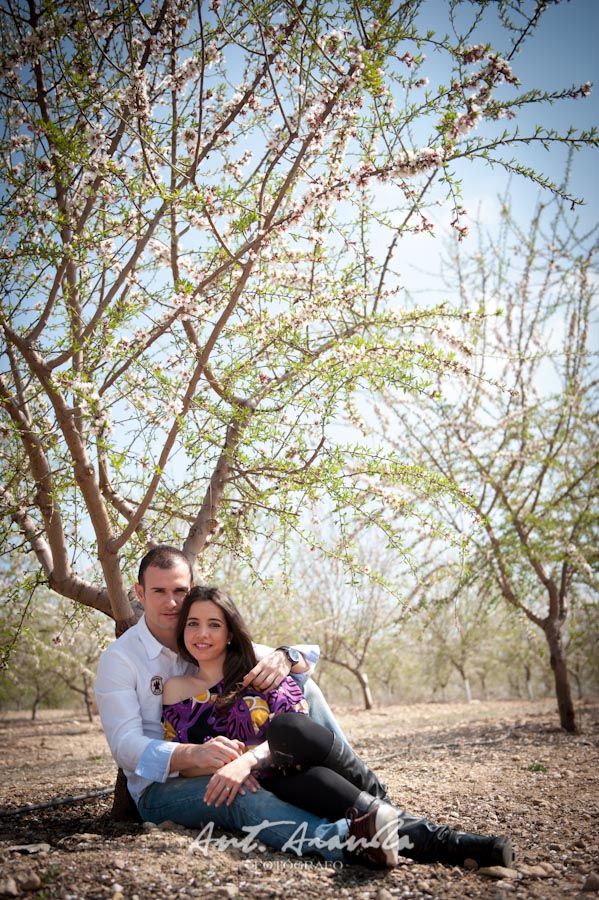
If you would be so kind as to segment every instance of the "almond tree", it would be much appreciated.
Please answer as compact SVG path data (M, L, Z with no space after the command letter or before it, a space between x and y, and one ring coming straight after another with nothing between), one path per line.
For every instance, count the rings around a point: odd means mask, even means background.
M472 676L476 674L482 675L483 685L490 658L485 651L485 638L488 631L491 611L488 604L479 598L471 596L466 588L461 596L428 596L426 604L418 611L419 615L418 630L420 634L419 641L424 651L424 657L434 659L436 665L428 667L435 670L438 664L441 671L454 670L459 676L464 696L464 701L468 703L472 701ZM442 589L441 585L437 585L436 594Z
M375 702L371 683L381 640L397 636L403 613L397 602L399 591L396 553L390 553L366 528L346 533L342 527L342 537L327 557L313 546L312 552L299 559L296 569L294 606L301 621L309 623L313 639L320 645L320 661L331 664L324 669L338 682L340 670L357 681L365 709L371 709ZM352 578L348 578L347 571L352 571Z
M548 646L561 724L568 732L576 729L565 645L565 626L572 601L597 597L599 522L596 506L599 471L597 452L598 392L597 352L592 340L597 328L597 296L598 228L586 234L575 228L565 207L539 204L528 231L519 227L509 215L509 197L504 206L504 229L499 240L481 232L475 253L457 249L445 274L446 283L475 314L471 327L453 335L457 352L451 368L459 372L459 389L440 392L436 399L409 406L387 394L396 420L381 419L383 431L413 460L459 485L470 498L473 519L446 505L446 520L470 541L468 579L485 598L499 596L543 631ZM477 315L492 308L499 312L494 321Z
M585 596L583 592L572 611L570 619L566 641L568 671L575 685L577 698L582 699L585 695L590 696L596 695L599 687L599 661L596 650L599 639L599 605L596 600L597 594L596 589Z
M57 602L46 589L38 592L43 599L38 598L32 622L25 624L23 630L15 628L15 611L8 603L2 603L0 610L0 707L9 709L30 707L32 720L36 718L37 711L42 705L52 707L73 706L73 695L78 695L85 708L89 721L93 721L94 708L93 689L94 673L99 655L109 636L99 623L91 621L91 613L75 608L64 600ZM20 617L25 621L24 610L19 608Z
M597 146L595 131L517 130L519 110L587 95L589 84L550 94L519 83L510 61L533 38L536 25L550 4L525 3L512 23L510 2L467 5L470 20L458 34L452 0L446 6L450 37L426 31L419 23L422 3L214 0L208 5L176 0L129 4L112 0L12 0L0 9L1 201L1 484L2 546L7 553L32 553L40 579L60 595L105 613L123 630L134 618L127 590L139 555L156 541L179 541L190 559L209 566L209 546L243 554L254 538L254 513L260 509L274 526L302 531L302 513L314 499L329 497L334 504L355 503L360 474L382 472L397 485L418 478L387 447L375 458L339 438L330 428L360 389L390 385L417 392L448 356L450 348L428 349L427 337L440 320L458 315L443 307L400 308L390 260L402 235L430 231L425 202L446 199L448 220L461 235L466 229L457 182L462 160L502 166L555 192L560 189L516 160L520 146ZM505 49L492 49L486 35L501 20ZM444 82L430 70L426 52L445 62Z

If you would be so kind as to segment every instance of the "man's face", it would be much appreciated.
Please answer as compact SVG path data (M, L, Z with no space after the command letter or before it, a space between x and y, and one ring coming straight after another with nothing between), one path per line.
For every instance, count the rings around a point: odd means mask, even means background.
M146 622L151 633L162 643L172 649L176 649L176 642L175 637L178 614L184 598L191 587L191 580L188 566L184 562L180 562L171 568L166 569L150 566L145 570L143 586L139 584L135 584L135 590L138 598L144 607Z

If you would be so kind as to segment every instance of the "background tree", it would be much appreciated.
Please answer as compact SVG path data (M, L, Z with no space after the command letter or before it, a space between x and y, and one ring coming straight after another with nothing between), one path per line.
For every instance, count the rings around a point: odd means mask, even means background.
M491 609L489 599L476 596L471 587L461 585L448 594L446 589L451 586L452 576L449 572L449 580L426 586L426 600L416 614L418 618L419 641L427 659L428 667L434 675L443 695L452 668L459 676L465 702L472 702L472 680L477 675L484 692L486 676L490 661L489 654L485 653Z
M499 240L479 231L479 246L473 254L456 247L446 274L447 285L458 290L464 307L475 311L473 323L454 337L459 351L468 354L468 362L453 361L460 374L460 388L430 401L407 405L385 394L396 417L392 433L382 418L385 435L414 460L460 485L470 496L475 522L444 507L453 527L469 537L470 545L468 579L483 594L496 592L543 631L548 645L561 724L569 732L576 729L564 642L564 629L571 603L581 594L587 597L597 583L599 520L596 509L599 463L597 456L597 354L591 340L596 327L597 229L583 235L573 225L562 205L539 204L527 233L519 228L509 213L509 197L504 204L504 228ZM475 315L502 307L495 321Z
M374 455L341 438L332 427L361 391L394 385L400 392L424 389L451 349L429 343L440 322L461 315L443 306L400 307L392 257L401 236L431 230L425 203L444 200L454 229L465 232L457 181L462 161L492 163L559 190L514 157L518 147L597 146L595 131L517 130L519 110L587 95L589 84L549 94L519 83L509 61L527 45L550 4L525 3L515 16L509 2L446 5L452 36L435 35L419 22L427 3L219 2L197 4L182 0L136 5L109 2L16 0L0 9L0 139L1 447L0 451L2 546L6 553L33 552L41 578L58 594L114 617L120 631L134 619L128 593L138 555L154 541L175 540L207 570L210 545L230 554L250 555L257 509L270 519L270 535L302 530L305 506L326 496L337 506L355 505L374 527L379 519L391 545L402 546L392 520L376 502L361 510L363 476L396 485L423 484L422 477L387 446ZM446 63L443 76L424 59L427 48ZM429 490L451 489L433 478ZM491 30L503 47L491 48Z
M581 593L571 615L565 641L567 654L568 670L575 684L577 697L581 698L587 694L597 693L599 686L599 659L596 651L599 641L599 605L595 597Z
M397 577L393 569L397 562L390 553L368 533L346 534L333 553L323 557L317 550L305 558L300 555L295 580L297 595L296 606L302 621L309 622L315 639L320 644L321 660L330 664L328 670L336 681L341 675L340 669L351 675L354 689L357 680L364 708L370 709L375 705L370 676L375 666L376 648L383 636L392 640L397 634L402 612L397 600ZM353 571L353 576L348 578L347 571ZM355 693L350 687L350 697Z
M549 671L547 656L547 644L543 642L543 637L528 619L519 614L518 610L510 605L505 605L496 618L492 626L493 640L493 651L497 661L497 669L501 674L510 696L521 697L531 700L540 694L544 694L546 690L544 673Z
M0 640L4 655L0 669L0 709L30 709L32 721L36 718L38 709L72 707L83 703L89 720L93 720L95 705L93 697L93 683L97 660L109 637L108 631L90 615L67 608L65 600L57 606L56 599L46 596L46 600L37 600L34 613L29 614L23 609L15 626L15 609L3 602L0 611Z

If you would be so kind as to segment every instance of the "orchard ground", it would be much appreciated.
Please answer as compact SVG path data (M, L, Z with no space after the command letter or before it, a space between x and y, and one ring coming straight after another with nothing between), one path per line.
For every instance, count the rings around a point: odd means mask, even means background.
M170 825L159 827L117 823L110 819L112 795L18 813L20 807L112 787L116 772L98 720L90 724L82 714L46 710L33 723L26 713L7 713L0 718L3 752L0 831L0 889L8 896L87 900L143 900L147 898L238 897L337 900L341 897L382 900L391 898L505 900L512 898L551 900L591 896L599 881L599 699L578 702L580 733L571 736L559 729L554 700L383 706L371 711L348 708L337 713L355 749L378 771L397 805L460 829L512 836L517 856L515 871L493 875L454 867L403 862L391 872L375 872L356 866L335 867L263 849L248 854L235 846L203 853L194 846L195 833Z

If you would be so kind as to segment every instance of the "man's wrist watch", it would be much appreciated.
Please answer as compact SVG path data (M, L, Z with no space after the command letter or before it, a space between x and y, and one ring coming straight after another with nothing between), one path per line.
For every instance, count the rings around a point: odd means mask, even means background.
M299 652L295 649L286 645L282 645L276 648L277 651L282 651L288 658L292 670L293 666L300 662L301 656Z

